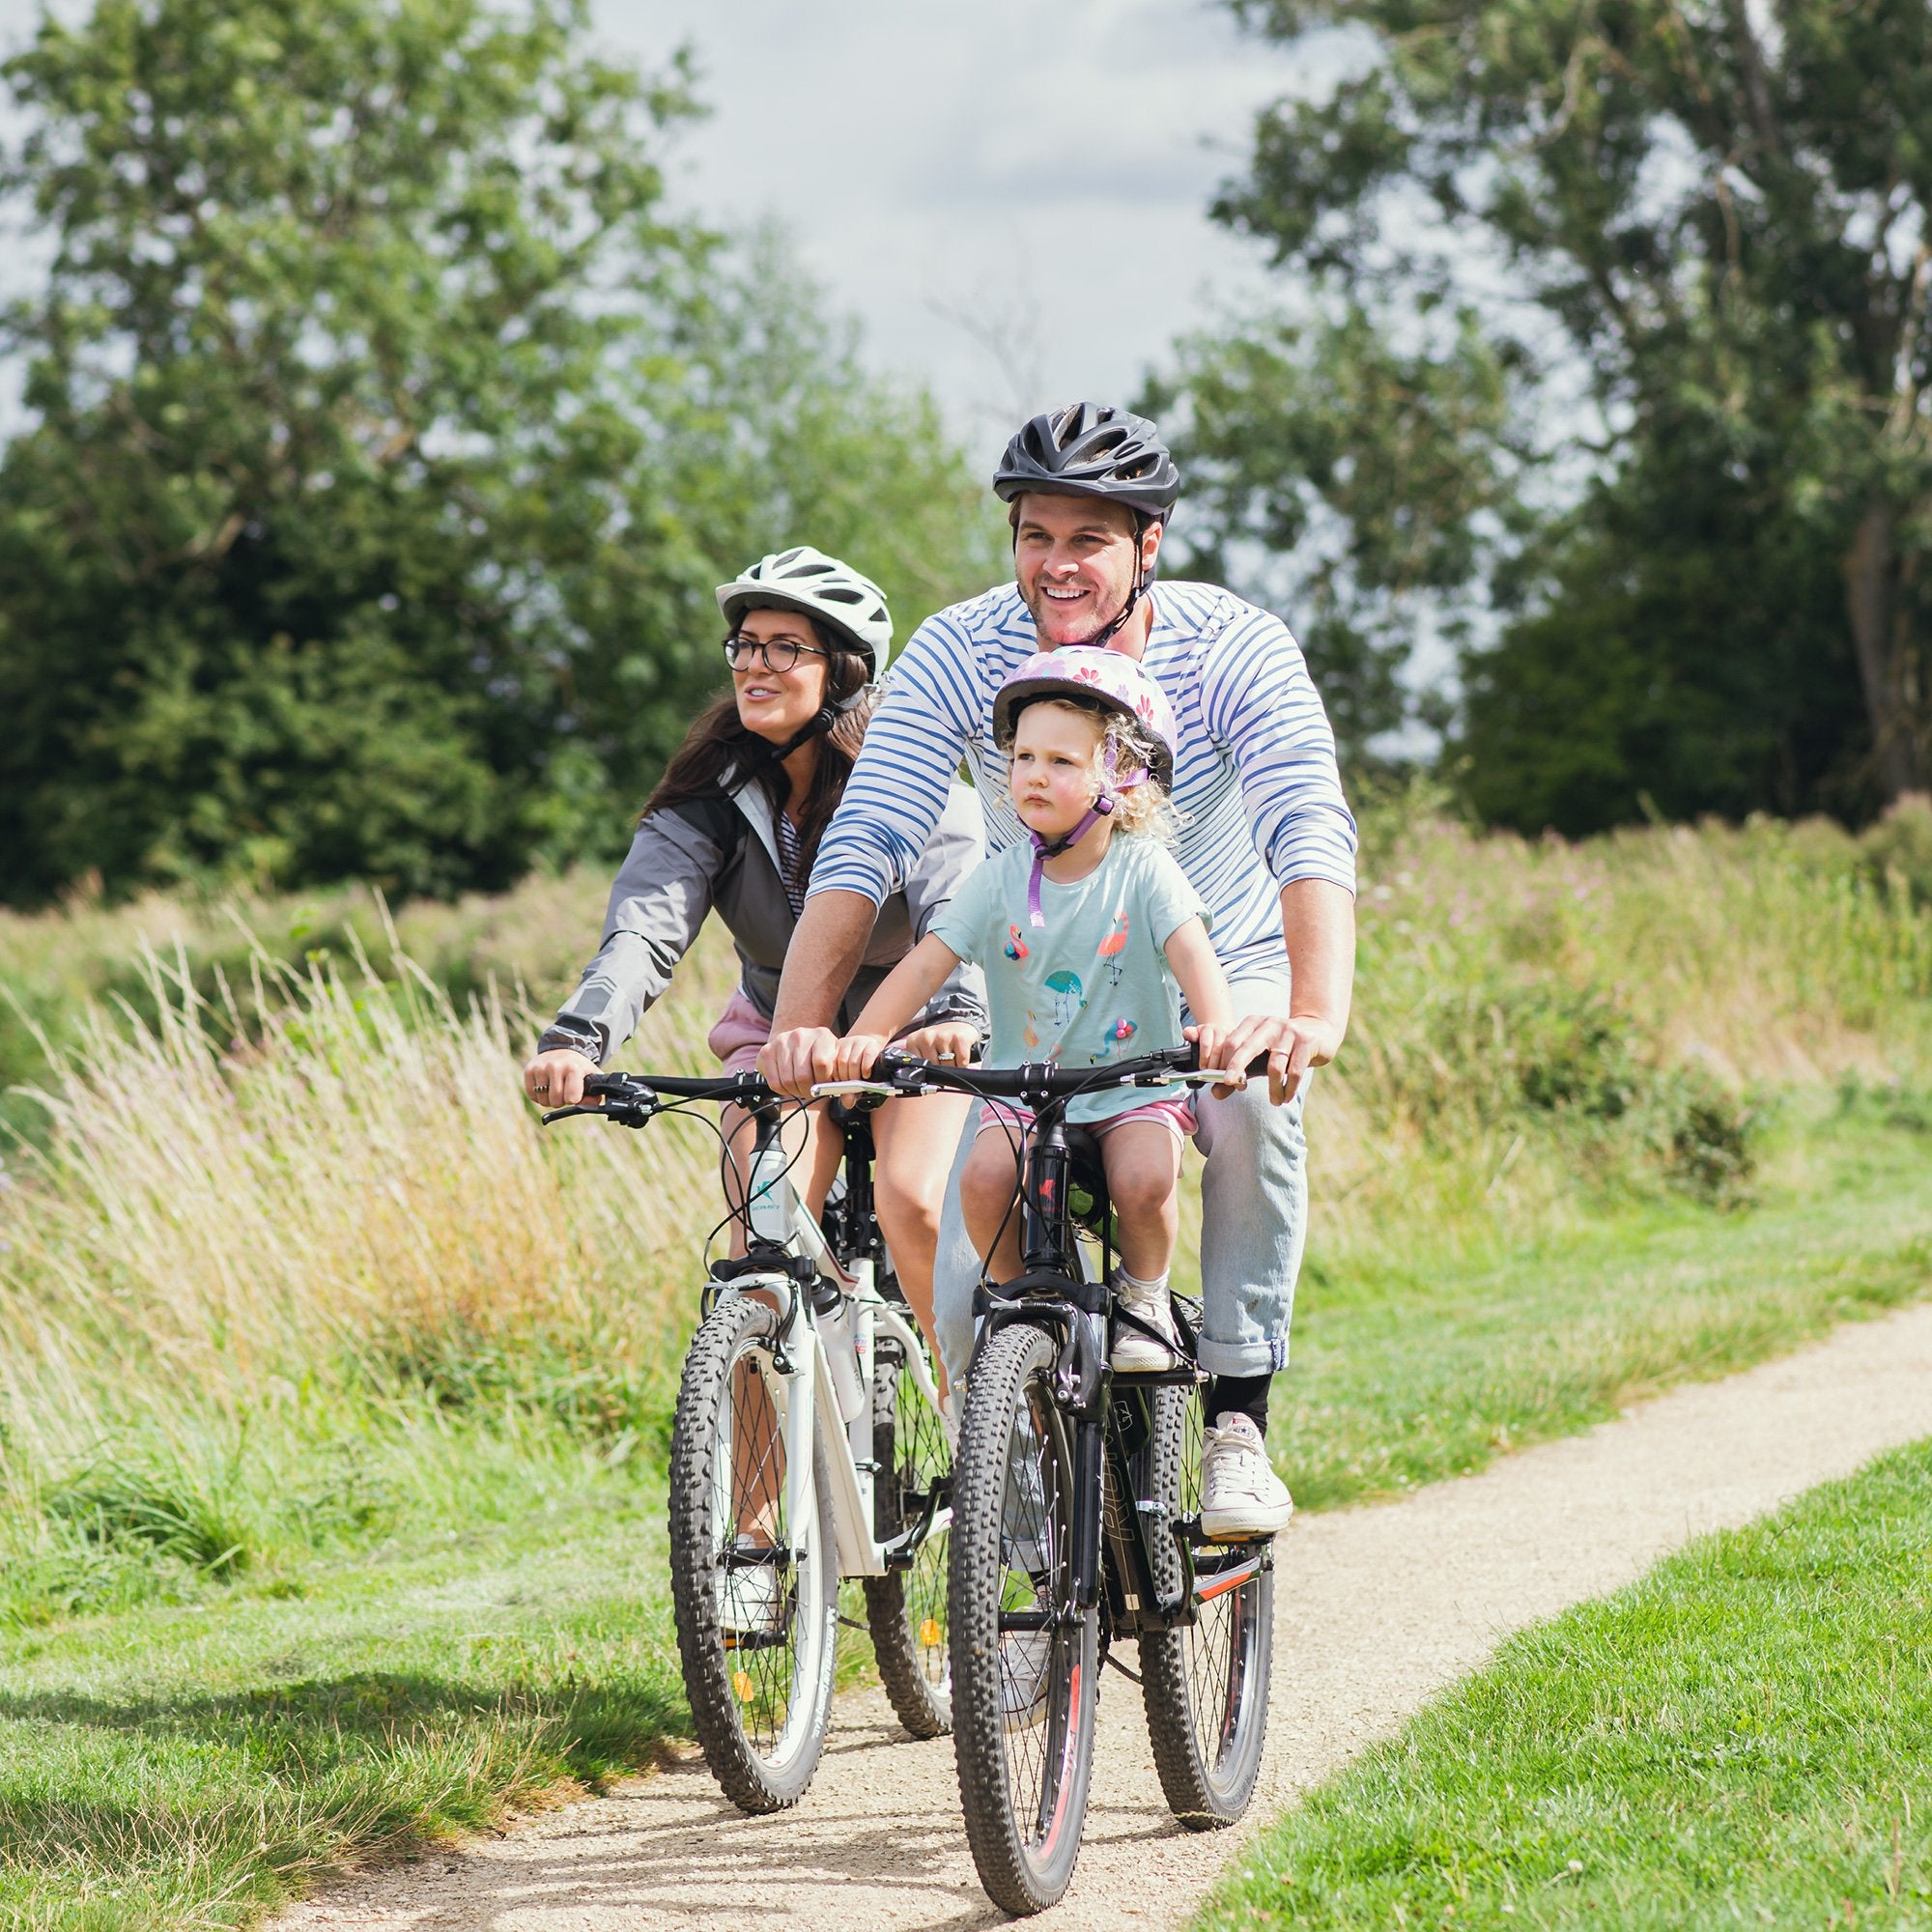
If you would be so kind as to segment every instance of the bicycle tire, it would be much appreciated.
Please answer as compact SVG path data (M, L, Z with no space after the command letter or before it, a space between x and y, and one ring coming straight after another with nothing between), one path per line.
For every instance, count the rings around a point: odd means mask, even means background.
M951 1732L952 1719L952 1666L948 1640L947 1556L950 1541L950 1487L952 1460L943 1422L909 1374L904 1344L896 1336L881 1335L875 1344L873 1387L874 1532L878 1542L889 1543L924 1519L934 1487L944 1484L939 1507L947 1512L921 1543L909 1566L864 1579L867 1622L884 1690L900 1723L916 1739L933 1739Z
M1077 1498L1068 1421L1053 1400L1054 1344L1038 1329L1017 1323L997 1333L976 1355L955 1466L949 1577L955 1752L966 1832L980 1880L995 1904L1019 1917L1042 1910L1064 1896L1077 1858L1091 1783L1097 1651L1097 1610L1074 1613L1068 1605L1071 1511L1100 1507L1100 1497ZM1034 1630L1012 1628L1016 1615L1043 1618Z
M1157 1776L1171 1811L1186 1829L1204 1831L1224 1828L1243 1815L1252 1797L1265 1740L1273 1652L1273 1571L1271 1566L1198 1606L1198 1621L1173 1630L1141 1634L1138 1649L1146 1714ZM1203 1410L1199 1390L1170 1385L1153 1391L1152 1429L1143 1493L1160 1507L1150 1524L1157 1583L1165 1595L1178 1590L1182 1568L1168 1526L1176 1518L1199 1515Z
M686 1357L673 1427L668 1512L674 1618L684 1683L697 1738L709 1767L731 1803L749 1813L767 1813L793 1805L809 1786L825 1746L835 1667L838 1570L828 1472L814 1441L811 1520L798 1529L784 1521L786 1490L779 1378L772 1363L779 1316L763 1301L727 1294L696 1331ZM734 1607L739 1617L770 1615L770 1632L727 1627ZM747 1508L766 1518L752 1536L744 1533ZM740 1457L737 1447L763 1435L762 1447ZM769 1570L769 1586L754 1577Z

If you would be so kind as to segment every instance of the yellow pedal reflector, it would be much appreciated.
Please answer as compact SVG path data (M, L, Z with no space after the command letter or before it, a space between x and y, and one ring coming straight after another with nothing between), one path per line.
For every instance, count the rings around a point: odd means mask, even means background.
M927 1617L922 1621L919 1630L919 1642L925 1647L936 1647L943 1641L943 1634L940 1627L935 1618Z
M742 1702L750 1702L753 1695L753 1684L748 1673L741 1669L734 1671L732 1679L734 1690Z

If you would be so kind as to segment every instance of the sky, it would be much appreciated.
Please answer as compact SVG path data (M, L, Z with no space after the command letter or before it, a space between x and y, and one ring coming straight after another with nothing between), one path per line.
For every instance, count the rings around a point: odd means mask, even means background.
M1284 53L1239 33L1222 0L974 0L955 8L906 0L592 0L593 32L607 49L658 69L681 43L694 49L706 118L678 131L667 160L677 206L724 227L775 221L838 312L858 320L867 364L927 385L977 461L989 464L1022 416L1064 400L1129 401L1177 337L1260 299L1266 285L1259 249L1210 223L1206 210L1218 185L1241 171L1256 111L1293 84ZM42 13L41 0L0 0L0 52L21 44ZM85 16L89 0L54 0L63 17Z
M869 363L926 383L977 457L990 461L1017 420L1034 410L1076 398L1128 401L1176 337L1257 298L1264 282L1259 249L1211 224L1205 211L1218 184L1240 172L1255 113L1291 84L1282 54L1237 33L1225 7L1203 0L983 0L950 8L915 0L594 0L595 26L608 44L652 65L682 41L694 46L710 119L679 137L670 173L684 204L720 221L777 220L838 308L861 321Z

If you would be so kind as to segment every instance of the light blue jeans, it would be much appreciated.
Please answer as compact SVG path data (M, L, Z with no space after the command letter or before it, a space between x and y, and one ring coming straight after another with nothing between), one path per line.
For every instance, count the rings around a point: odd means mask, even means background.
M1270 1106L1264 1080L1221 1101L1199 1090L1197 1145L1204 1156L1201 1274L1205 1308L1199 1360L1209 1373L1249 1377L1286 1367L1293 1295L1305 1240L1307 1203L1302 1094L1282 1108ZM981 1265L966 1236L958 1199L960 1177L973 1144L980 1112L969 1118L950 1176L941 1220L934 1287L936 1331L951 1378L964 1376L973 1346L972 1297ZM1289 990L1285 979L1248 979L1232 984L1236 1014L1289 1011Z

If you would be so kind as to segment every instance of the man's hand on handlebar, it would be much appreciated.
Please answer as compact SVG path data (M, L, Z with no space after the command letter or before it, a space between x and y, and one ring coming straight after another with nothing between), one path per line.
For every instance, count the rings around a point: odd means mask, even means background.
M1343 1026L1321 1015L1247 1015L1223 1031L1211 1062L1204 1044L1203 1063L1233 1066L1246 1065L1265 1052L1271 1103L1280 1106L1294 1096L1313 1068L1328 1064L1340 1047ZM1208 1031L1188 1029L1190 1038Z
M584 1080L598 1071L597 1062L582 1051L558 1047L535 1055L522 1069L526 1095L533 1103L548 1110L578 1104L583 1100Z
M810 1098L812 1084L840 1077L834 1071L840 1043L838 1036L826 1027L807 1027L773 1036L758 1055L757 1072L776 1093L797 1098Z

